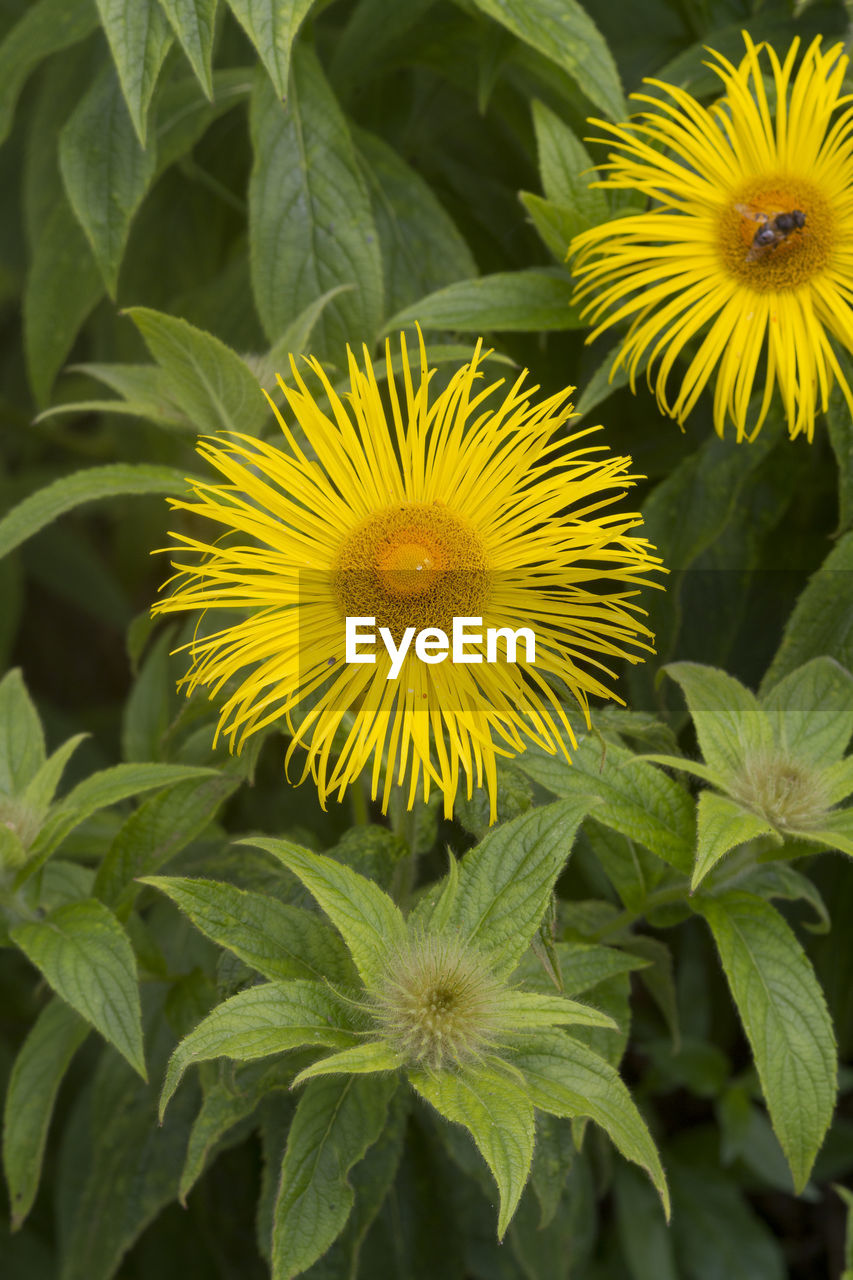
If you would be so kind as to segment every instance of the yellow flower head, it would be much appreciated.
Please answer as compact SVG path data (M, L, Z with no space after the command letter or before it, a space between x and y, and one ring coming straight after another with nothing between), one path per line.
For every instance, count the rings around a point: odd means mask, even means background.
M719 436L730 416L740 440L758 433L778 383L791 437L804 431L811 440L817 406L824 410L835 377L853 411L853 397L830 341L833 337L850 350L853 343L853 96L840 93L848 62L841 43L822 53L819 36L808 48L794 73L799 41L794 40L782 64L772 47L755 45L745 32L746 55L738 68L714 51L710 65L723 82L725 96L708 109L679 87L651 80L667 98L633 95L652 107L624 125L595 121L616 142L600 186L635 190L651 200L650 210L593 227L573 240L578 299L587 299L586 312L596 326L588 341L619 321L631 321L615 367L626 366L632 389L643 361L661 410L683 423L715 370L714 423ZM675 360L690 343L690 360L674 400L666 386ZM755 382L764 392L754 425L746 420Z
M281 719L293 736L286 762L302 747L307 751L302 778L312 773L321 799L344 790L372 762L372 793L386 808L393 783L408 784L408 802L438 786L449 817L461 774L489 790L494 820L497 756L514 756L531 740L553 753L575 743L559 692L574 694L588 722L588 695L611 696L598 673L610 676L605 661L651 647L634 598L657 561L647 541L631 535L640 517L606 511L633 484L629 458L605 456L605 446L568 447L597 427L567 435L561 428L572 415L568 389L534 404L522 376L500 397L501 381L483 386L481 345L431 401L426 352L420 339L420 381L413 380L403 338L401 396L386 343L387 389L384 399L366 348L362 370L349 352L350 391L344 404L315 359L307 362L326 393L327 407L320 407L291 359L292 387L278 382L309 449L274 407L283 437L276 445L241 435L201 441L199 451L225 478L225 484L194 483L195 499L171 504L220 527L221 536L210 543L176 532L174 552L192 554L154 611L239 611L223 630L191 641L187 690L205 684L213 696L225 688L219 727L238 751L249 734ZM424 662L411 644L395 679L389 649L378 645L372 662L346 662L345 619L372 618L399 650L408 629L451 631L454 618L482 619L483 628L533 629L535 660L519 642L515 661Z

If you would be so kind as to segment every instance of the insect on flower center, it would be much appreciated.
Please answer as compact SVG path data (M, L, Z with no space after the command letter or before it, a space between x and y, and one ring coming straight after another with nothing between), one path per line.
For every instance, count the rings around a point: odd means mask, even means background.
M829 203L816 186L800 178L771 177L751 180L736 191L719 216L719 240L722 257L730 273L757 292L776 291L795 288L805 283L828 264L836 241L835 218Z
M482 616L488 595L490 574L486 555L479 534L469 522L440 502L428 503L399 503L372 514L346 536L338 556L333 575L335 595L343 617L375 617L377 627L387 626L397 640L410 625L419 630L438 627L450 634L453 617Z

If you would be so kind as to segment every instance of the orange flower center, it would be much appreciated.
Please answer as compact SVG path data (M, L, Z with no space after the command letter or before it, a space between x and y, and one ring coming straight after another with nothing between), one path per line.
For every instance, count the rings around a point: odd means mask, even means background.
M836 240L836 222L833 210L822 193L811 183L799 178L768 177L752 179L737 190L719 216L719 242L722 258L731 274L757 292L778 291L797 288L823 269L830 261Z

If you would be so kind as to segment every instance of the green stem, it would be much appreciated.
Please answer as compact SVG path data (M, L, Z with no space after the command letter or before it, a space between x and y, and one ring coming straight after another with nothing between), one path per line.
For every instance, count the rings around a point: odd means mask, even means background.
M608 923L591 935L594 941L601 941L625 931L633 924L648 915L650 911L662 906L684 902L686 886L679 886L666 889L658 890L648 895L641 910L625 910Z
M359 826L368 825L370 820L369 813L368 798L365 784L362 778L358 777L351 786L350 793L354 825Z

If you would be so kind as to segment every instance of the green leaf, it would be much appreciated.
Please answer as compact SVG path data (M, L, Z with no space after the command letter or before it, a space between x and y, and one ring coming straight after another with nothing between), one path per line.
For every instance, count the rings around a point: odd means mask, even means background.
M810 578L787 622L781 644L762 682L760 691L763 696L782 679L818 654L834 658L848 670L853 669L853 597L847 586L853 567L853 531L840 538L822 565Z
M141 886L134 878L151 873L175 855L206 829L221 806L240 784L239 774L214 772L169 786L140 805L122 824L98 868L92 892L121 916L127 913Z
M161 1118L188 1067L195 1063L221 1057L244 1061L262 1058L301 1046L347 1048L358 1041L349 1026L346 1007L327 985L309 980L294 980L287 982L273 982L247 988L221 1003L180 1042L170 1058L164 1081L160 1102Z
M212 72L211 68L216 12L218 0L158 0L190 63L201 86L208 98L213 98Z
M708 1163L697 1167L679 1163L672 1168L674 1213L671 1231L679 1269L677 1275L703 1280L783 1280L789 1273L781 1245L766 1224L752 1210L740 1187Z
M56 849L71 831L94 812L144 792L177 783L214 775L216 771L207 768L174 764L134 763L116 765L91 775L76 786L54 807L32 847L32 857L40 864Z
M514 1052L512 1062L523 1071L534 1106L557 1116L587 1116L603 1128L623 1155L646 1170L661 1198L665 1211L669 1216L669 1194L657 1151L645 1124L620 1076L610 1064L579 1042L562 1032L543 1032L530 1039L525 1049Z
M466 854L460 865L457 892L447 914L447 928L481 947L488 954L489 965L498 977L506 977L514 970L540 925L555 883L568 858L578 826L590 806L587 796L579 796L527 812L492 831L480 844Z
M292 46L300 28L315 0L228 0L229 6L257 51L268 73L279 99L287 97Z
M351 983L355 977L348 953L338 935L314 913L255 892L244 891L226 883L209 880L150 876L142 881L161 890L180 908L205 935L231 951L247 964L270 979L306 978Z
M477 7L562 68L577 84L589 100L613 119L620 120L628 114L616 66L607 44L592 19L576 0L475 0Z
M47 57L85 38L97 25L97 14L90 0L77 0L69 4L68 0L39 0L27 6L16 24L11 28L0 46L0 144L6 139L10 131L17 101L23 86L33 70Z
M103 280L84 234L64 194L60 194L35 245L23 297L24 343L28 378L37 404L42 407L47 403L55 379L65 361L82 325L104 293Z
M251 359L251 366L260 385L269 392L277 386L277 376L280 372L285 378L289 370L289 355L296 357L302 354L309 354L309 344L314 327L328 304L340 294L351 291L355 285L337 285L307 305L289 325L267 354Z
M396 311L414 303L424 295L453 282L478 275L477 266L466 242L427 182L401 158L397 151L376 135L359 129L354 132L354 140L368 187L382 255L386 310Z
M406 1063L405 1055L393 1049L389 1045L379 1041L369 1041L321 1058L298 1074L293 1081L294 1087L314 1077L332 1074L367 1074L375 1072L388 1072L400 1069Z
M300 879L341 934L352 955L362 980L369 988L381 980L396 951L405 944L406 926L398 907L374 882L329 857L315 853L284 840L251 837L241 841L269 852Z
M277 340L303 309L335 285L354 284L356 288L330 301L317 322L315 349L320 357L340 360L346 340L371 343L381 321L383 301L381 257L368 194L348 128L312 49L298 47L294 52L288 104L284 107L265 75L257 79L249 112L254 159L249 191L249 223L252 281L258 312L271 343Z
M578 230L601 223L609 218L610 212L605 193L598 189L590 189L589 183L599 178L589 154L573 132L561 119L539 101L533 101L532 108L542 186L548 201L566 207L574 212L579 220Z
M115 297L119 271L133 218L154 178L157 166L156 148L152 145L145 149L139 143L113 65L107 64L77 106L60 134L59 161L66 193L75 214L88 240L110 296Z
M591 734L581 739L569 765L561 758L530 747L518 760L518 767L555 794L568 796L582 794L600 799L601 805L593 811L595 819L632 840L636 840L679 871L689 874L693 864L695 842L694 801L686 789L661 771L642 761L629 750L610 744L605 746Z
M21 924L10 931L12 939L44 976L54 991L111 1043L142 1078L146 1078L142 1038L141 1016L135 959L130 942L120 923L102 903L89 899L59 907L40 921Z
M585 229L587 225L578 213L570 206L550 201L534 193L519 191L519 198L541 239L559 264L566 262L569 246L574 236Z
M699 898L695 905L711 928L733 996L751 1046L773 1125L790 1165L798 1193L804 1186L831 1119L836 1096L836 1060L834 1036L825 1001L810 963L789 926L770 904L755 896L735 890L712 898Z
M501 996L497 1012L506 1029L517 1029L520 1033L531 1027L549 1027L574 1024L613 1028L618 1026L611 1017L591 1007L558 995L536 993L527 991L511 990Z
M325 1252L343 1229L352 1210L354 1195L347 1175L379 1137L385 1123L389 1101L398 1084L395 1077L387 1074L355 1077L331 1076L310 1081L301 1097L289 1132L273 1219L272 1273L275 1280L287 1280L305 1270Z
M167 393L192 422L199 433L230 431L252 434L259 432L270 414L269 405L257 381L243 360L220 340L181 319L141 307L132 307L126 312L137 326L154 358L165 372Z
M22 796L22 802L25 808L39 823L48 810L54 798L55 792L63 774L66 764L76 749L88 735L84 733L75 735L67 740L45 760L28 782ZM2 684L0 684L0 726L2 726Z
M760 836L771 836L778 845L782 843L781 838L771 823L765 818L744 808L738 803L728 797L709 790L703 790L698 797L697 808L697 848L696 863L691 884L691 892L695 891L709 871L732 849Z
M470 1066L454 1072L409 1071L409 1079L418 1092L448 1120L462 1125L469 1131L495 1179L500 1195L498 1238L502 1238L513 1216L530 1171L534 1144L534 1114L529 1095L519 1083L505 1073L486 1066Z
M12 796L23 793L45 763L45 742L40 718L26 688L21 670L15 668L6 674L0 683L0 792Z
M626 1259L633 1280L680 1280L674 1255L672 1237L653 1191L646 1180L630 1165L619 1164L615 1171L614 1186L617 1229L622 1252Z
M853 521L853 421L840 386L836 379L831 391L826 421L829 438L838 465L838 476L839 534L847 531ZM842 350L839 354L844 375L849 378L853 370L846 354Z
M148 112L161 68L173 38L167 19L157 0L96 0L118 74L122 90L140 145L145 148Z
M21 501L0 519L0 557L4 556L63 514L85 503L99 499L136 494L151 495L185 496L187 491L186 473L175 468L146 464L129 464L117 463L85 469L63 477L45 486Z
M423 329L448 329L462 332L563 330L583 327L584 323L570 302L573 286L568 273L558 268L532 268L526 270L502 272L452 284L428 295L400 311L385 323L383 333L389 333L419 323Z
M19 1227L30 1211L38 1189L47 1135L58 1090L70 1062L88 1033L88 1027L67 1004L55 999L43 1008L19 1051L10 1075L5 1103L3 1133L3 1161L9 1192L13 1228Z
M738 681L721 670L691 662L669 663L664 669L680 686L686 699L705 761L711 768L731 777L741 773L745 756L772 752L772 733L768 717L755 696Z
M831 926L829 912L818 888L808 877L795 870L789 863L777 861L751 867L737 879L737 887L769 899L781 899L789 901L805 901L814 911L818 922L809 924L804 923L803 927L815 933L828 933Z
M576 425L581 419L590 415L593 409L606 400L610 395L628 384L628 376L626 368L613 369L620 348L617 344L608 353L587 380L575 404L576 417L572 421Z
M821 656L813 659L778 682L762 700L776 739L783 753L798 761L818 767L826 767L836 762L848 746L853 730L853 675L831 657Z
M787 832L790 836L819 844L833 850L845 853L853 856L853 808L847 809L833 809L828 811L820 827L810 827L799 830L792 828Z

